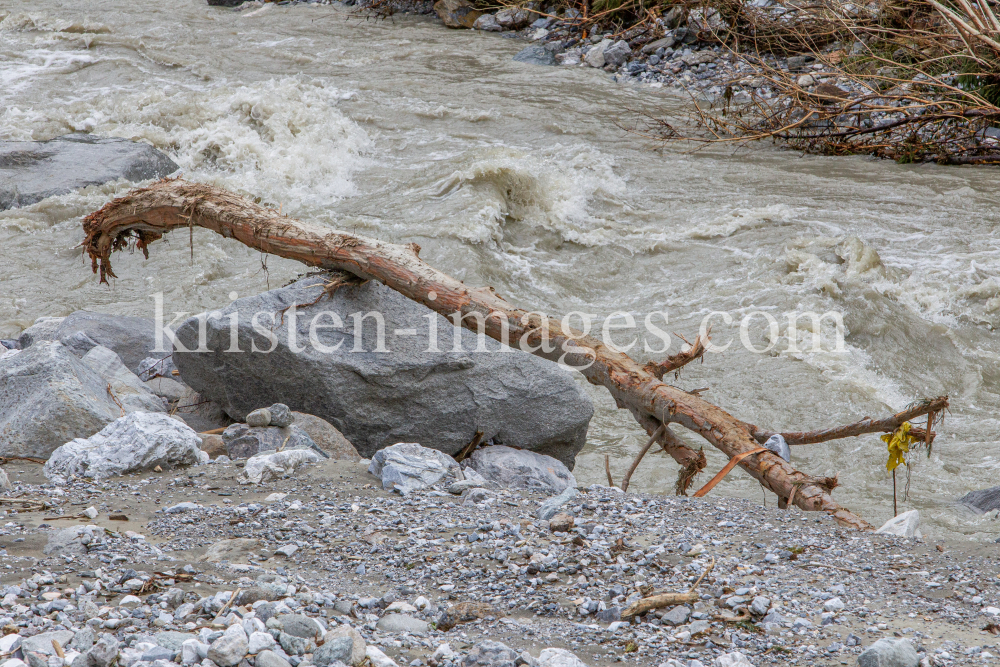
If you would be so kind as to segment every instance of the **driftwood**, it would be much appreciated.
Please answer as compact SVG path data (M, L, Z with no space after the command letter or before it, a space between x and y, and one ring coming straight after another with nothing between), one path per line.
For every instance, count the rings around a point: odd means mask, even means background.
M636 616L644 614L652 610L669 606L694 603L700 598L696 590L701 583L714 568L716 562L714 556L709 566L705 568L698 578L688 591L684 593L672 593L662 592L646 595L624 609L620 614L623 619L629 620Z
M620 408L628 408L649 435L659 431L658 441L686 470L697 466L704 455L679 442L663 424L675 423L697 433L731 459L757 448L761 431L698 396L663 382L628 356L605 346L602 342L571 329L563 329L560 322L513 306L488 287L472 288L421 261L417 244L392 244L290 219L274 209L259 205L243 197L212 186L167 179L120 197L83 219L84 247L103 283L113 276L111 253L135 247L148 256L148 245L173 229L188 229L197 225L258 250L328 270L345 271L363 280L373 279L447 317L458 318L463 326L541 357L579 369L590 383L606 387ZM818 479L797 470L769 450L748 455L738 465L770 491L806 511L825 511L843 525L871 530L869 523L837 504L829 493L836 479Z

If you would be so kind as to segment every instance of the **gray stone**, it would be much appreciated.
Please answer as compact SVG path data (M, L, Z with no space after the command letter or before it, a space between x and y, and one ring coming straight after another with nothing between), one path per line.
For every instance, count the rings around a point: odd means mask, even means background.
M151 393L172 403L178 401L188 395L192 390L181 382L168 377L156 377L152 379L144 381L143 384Z
M110 349L98 344L82 356L82 362L96 372L110 387L110 393L125 412L166 412L166 406L163 400L151 392L137 376L125 367L118 355Z
M120 646L117 640L112 635L105 633L100 636L95 644L86 653L82 654L85 658L87 667L108 667L118 660Z
M130 371L136 373L141 363L148 357L164 357L166 352L153 352L157 345L154 320L137 317L116 315L87 311L76 311L62 320L55 333L54 338L60 340L78 332L84 333L95 342L115 352ZM170 341L165 332L163 343L169 352Z
M558 494L571 487L576 487L576 479L566 466L554 458L526 450L519 450L504 446L491 446L478 448L463 462L485 478L504 487L523 489L545 494Z
M161 646L157 646L144 652L141 657L141 660L151 662L158 660L172 661L176 651Z
M300 467L304 464L317 462L322 460L321 456L312 449L287 449L281 451L256 455L248 459L237 479L242 484L261 484L277 479L290 476Z
M291 667L290 663L273 651L266 650L259 653L255 659L255 667Z
M662 616L661 620L665 623L674 626L682 625L686 623L690 617L691 610L688 606L679 605L674 607Z
M145 382L157 377L161 377L168 378L173 377L173 372L176 368L173 363L172 354L158 353L154 354L140 361L134 372Z
M377 451L372 458L368 471L381 479L383 488L396 490L403 494L432 485L440 481L448 474L458 469L458 465L454 459L437 450L424 447L416 443L398 443L390 447Z
M262 600L267 601L274 601L281 597L278 592L271 587L267 586L252 586L241 590L234 601L234 605L239 606L251 605L255 602ZM266 622L267 618L263 618L261 622ZM271 616L273 616L273 606L271 606L272 611ZM261 614L258 610L258 618Z
M621 619L621 609L615 605L604 610L596 612L595 618L598 622L605 623L610 623L622 620Z
M899 639L881 638L862 652L858 658L858 667L919 667L919 658L915 649L910 641L906 639Z
M570 467L585 442L587 427L594 408L569 374L552 363L518 351L501 351L500 344L485 338L485 351L476 351L479 336L465 329L460 330L461 352L453 352L454 328L450 320L433 314L438 352L432 352L428 315L433 312L376 281L339 288L332 297L319 299L323 289L322 278L314 277L277 290L235 301L205 323L207 353L175 351L173 357L184 382L239 420L256 407L281 402L296 410L321 417L339 429L365 458L396 442L425 442L448 454L457 454L481 430L484 442L495 441L554 456ZM191 318L177 327L176 338L187 349L197 348L199 318ZM270 349L271 343L251 327L254 314L259 324L285 322L274 329L275 349L269 353L251 352L251 340L259 351ZM375 311L384 317L384 352L376 351L377 327L372 316L361 322L359 315ZM244 354L230 354L230 315L238 313L237 341ZM295 345L306 347L298 355L289 349L289 329L295 332ZM323 349L309 343L311 322L315 339ZM333 328L334 315L347 325ZM396 335L413 329L417 335ZM356 340L354 321L361 334ZM315 303L292 310L290 306ZM320 312L330 315L315 319Z
M918 510L911 510L900 514L888 521L875 531L878 534L883 534L892 535L909 538L919 537L920 514Z
M311 652L315 646L315 642L311 639L297 636L284 632L279 633L278 641L283 651L290 656L294 656L303 655L308 652Z
M764 596L758 596L754 597L749 609L754 614L760 616L766 615L771 605L771 599Z
M338 641L342 638L347 638L351 640L351 649L347 658L340 658L343 662L356 667L362 664L365 660L366 643L364 639L358 631L349 625L340 625L328 632L324 636L324 645L328 642Z
M352 638L344 636L325 640L322 646L317 649L313 654L313 662L320 667L326 667L336 661L349 664L351 658L353 646Z
M299 412L292 412L293 418L293 425L306 432L320 450L333 460L347 460L356 461L362 458L352 443L335 427L319 417Z
M8 492L14 489L12 485L6 472L0 467L0 492Z
M631 49L626 41L619 40L607 48L604 52L604 60L606 66L610 66L614 68L618 67L631 57Z
M100 529L93 526L72 526L50 532L46 545L42 548L45 555L83 555L88 553L88 545L97 541L98 537L95 534L95 530L100 531Z
M53 341L58 340L59 336L58 333L59 327L65 318L63 317L41 317L36 319L33 325L24 330L17 339L18 349L25 349L38 342Z
M290 635L297 637L315 639L322 635L323 630L316 621L307 616L299 614L287 614L277 617L282 631Z
M225 561L234 562L244 562L250 554L259 550L264 544L255 538L233 538L217 542L207 549L204 555L200 557L198 561L214 563Z
M54 639L62 647L68 646L74 637L74 632L67 630L41 633L30 637L22 638L21 646L21 650L25 653L31 652L41 654L46 656L55 655L55 650L52 643Z
M563 648L550 648L542 649L536 662L537 667L589 667L573 653Z
M533 65L552 66L557 65L555 54L540 44L528 45L513 57L514 61L522 62Z
M294 420L294 416L288 406L281 403L276 403L269 407L270 417L270 425L281 428L291 426Z
M245 421L247 426L252 427L266 427L271 425L271 414L269 408L259 408L247 414Z
M429 626L426 622L412 617L405 614L391 613L384 616L378 621L377 626L378 630L387 633L420 633L427 632Z
M573 485L567 487L559 494L551 497L544 501L536 513L536 517L541 520L550 520L564 506L579 494L578 489Z
M92 628L86 625L76 632L69 646L79 652L84 652L90 649L94 644L96 640L96 636Z
M246 459L263 452L282 450L301 449L311 449L327 459L326 453L322 451L305 431L294 425L283 428L272 426L253 427L246 424L238 423L227 427L222 435L223 441L229 456L233 459ZM256 411L259 416L261 411Z
M136 412L118 419L88 439L77 438L56 449L44 466L44 473L49 480L68 479L73 476L103 479L128 473L151 470L158 466L165 469L198 464L200 439L189 427L165 414Z
M765 447L779 456L787 462L790 461L791 450L784 438L784 437L779 434L774 434L764 444Z
M79 358L83 358L88 352L99 344L84 332L78 331L63 337L60 341L67 349Z
M121 415L121 411L106 390L107 384L99 375L58 342L42 342L0 361L0 455L14 455L46 458L59 447L75 438L92 436Z
M978 514L982 514L996 509L1000 509L1000 485L986 489L972 491L961 497L958 502L968 507Z
M500 32L504 29L497 21L495 15L491 14L483 14L475 20L472 28L483 31Z
M191 634L190 632L178 632L174 630L169 630L165 632L158 632L152 637L157 646L161 646L174 652L180 651L184 643L190 639L198 639L198 635Z
M505 29L510 30L518 30L530 24L532 20L532 13L520 7L510 7L500 11L495 14L495 18L498 24Z
M604 52L612 44L611 40L604 40L589 49L584 59L589 66L596 68L600 68L604 66L606 61L605 60Z
M245 633L228 631L209 645L208 658L221 667L235 667L247 655L248 647L248 640Z
M458 664L462 667L508 667L517 664L518 653L503 643L491 640L485 640L476 644L464 657Z
M194 510L201 509L201 507L195 503L188 501L186 501L167 508L163 511L168 514L179 514Z
M674 45L675 41L672 35L667 36L649 43L642 47L641 52L644 54L651 54L662 48L670 48Z
M85 134L72 134L41 142L0 141L0 210L26 206L56 195L65 194L90 185L98 185L123 178L131 182L163 177L177 170L178 166L168 157L148 144L117 138L102 138Z

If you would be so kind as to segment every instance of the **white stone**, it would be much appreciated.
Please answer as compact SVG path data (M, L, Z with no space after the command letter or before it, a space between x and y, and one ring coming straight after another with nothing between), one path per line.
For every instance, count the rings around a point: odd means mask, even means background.
M838 597L834 597L826 601L823 606L824 610L828 612L838 612L842 611L846 607L842 600Z
M742 653L735 651L731 653L725 653L717 657L713 663L713 667L755 667Z
M587 667L587 665L574 654L565 649L559 648L547 648L542 650L539 655L538 662L539 667Z
M267 496L263 501L267 503L272 503L281 501L285 499L288 495L287 493L275 492Z
M0 653L12 653L20 647L22 637L18 634L11 634L1 637L0 638Z
M885 534L911 538L916 537L919 530L920 522L919 510L911 510L896 516L888 521L875 531L878 534Z
M13 487L6 472L0 467L0 492L12 491Z
M275 550L275 553L282 555L286 557L290 557L298 550L298 546L294 544L289 544L281 547Z
M181 659L183 665L193 665L199 663L207 657L208 645L196 639L191 638L183 642L181 646Z
M390 658L383 652L377 648L369 644L366 648L366 656L375 667L399 667L397 663Z
M251 654L256 654L264 650L274 650L276 643L274 639L270 633L258 631L251 634L248 643L248 652Z
M294 473L297 468L306 463L314 463L322 460L321 456L313 450L297 449L265 454L258 454L247 460L243 470L236 479L242 484L259 484L289 476Z
M191 428L165 414L157 413L135 412L118 419L88 439L77 438L56 449L44 466L44 474L49 480L62 481L74 476L102 479L127 473L151 470L157 466L164 468L197 464L200 439Z
M596 68L604 67L605 61L604 51L614 43L610 39L605 39L590 49L585 57L585 62L590 66Z
M94 519L98 516L99 512L96 508L92 506L83 511L82 514L90 519Z

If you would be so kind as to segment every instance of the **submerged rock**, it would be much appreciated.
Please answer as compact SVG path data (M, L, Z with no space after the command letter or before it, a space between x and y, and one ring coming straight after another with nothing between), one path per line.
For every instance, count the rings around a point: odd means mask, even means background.
M978 514L982 514L996 509L1000 509L1000 485L986 489L972 491L960 498L958 502L968 507Z
M102 479L131 472L151 470L158 466L164 469L197 464L208 457L199 450L200 440L194 431L179 421L164 414L136 412L120 418L90 438L72 440L54 451L44 467L44 474L49 480L66 479L72 476Z
M545 494L560 494L569 488L576 487L575 477L561 462L551 457L528 451L515 449L504 446L490 446L475 450L463 463L473 469L487 480L505 487L523 489Z
M553 66L557 64L554 53L544 47L544 45L536 44L524 48L512 58L513 60L530 64L548 66Z
M91 185L98 185L123 178L132 182L165 177L179 168L171 159L150 145L119 138L104 138L83 134L73 134L41 142L0 141L0 210L28 206L48 197L64 194Z
M175 331L179 344L189 351L198 347L199 328L205 328L207 353L174 351L173 358L185 383L223 408L230 417L242 420L253 409L280 402L295 410L320 417L339 429L365 458L396 442L424 442L450 455L459 452L482 430L484 443L490 440L554 456L570 467L584 443L593 407L570 374L552 363L519 351L503 350L497 342L485 338L482 351L477 351L478 335L465 329L460 331L460 351L455 352L452 322L375 281L339 288L332 297L320 299L324 283L319 277L302 280L288 287L237 300L202 325L197 317L188 319ZM242 354L229 353L231 316L237 318L237 341ZM253 328L256 316L257 328L273 326L274 349L268 353L251 351L271 349L271 341ZM379 326L374 313L382 316L382 347L377 347Z

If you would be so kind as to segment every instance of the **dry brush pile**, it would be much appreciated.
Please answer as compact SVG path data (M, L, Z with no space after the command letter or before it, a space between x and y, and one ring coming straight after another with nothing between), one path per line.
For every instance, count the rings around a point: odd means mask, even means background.
M882 0L862 6L844 2L778 3L771 0L712 0L713 37L724 44L735 58L751 66L769 94L736 100L730 86L718 101L696 100L691 115L679 122L649 117L649 127L661 140L744 145L748 141L770 139L797 150L832 155L865 154L908 162L934 162L950 164L1000 163L1000 105L1000 23L992 0ZM785 66L792 54L822 67L801 72Z

